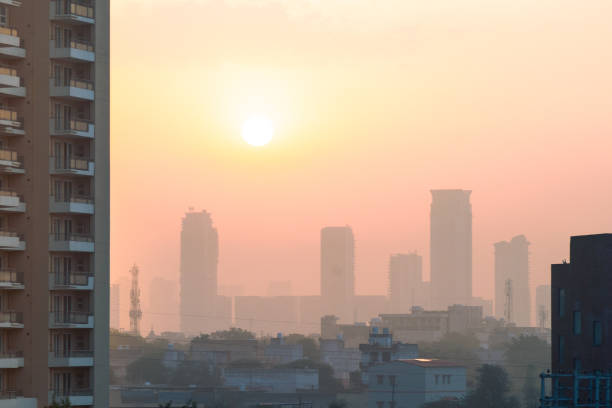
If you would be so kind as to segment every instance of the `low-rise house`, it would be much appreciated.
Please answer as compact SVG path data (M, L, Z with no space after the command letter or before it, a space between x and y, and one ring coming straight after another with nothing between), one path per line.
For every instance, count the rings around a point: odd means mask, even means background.
M334 377L343 381L343 383L348 384L350 377L350 373L358 370L361 357L361 352L355 348L345 348L344 340L341 338L336 339L320 339L320 356L321 362L328 364L334 369Z
M300 344L286 344L281 333L279 333L276 338L272 338L264 350L264 357L269 363L277 365L287 364L304 358L303 353L303 346Z
M242 360L253 360L258 358L258 344L256 340L222 340L200 339L196 338L191 342L190 349L190 356L191 360L200 361L204 361L213 366L223 366L235 361Z
M360 368L362 372L362 383L368 384L368 372L369 368L375 365L397 360L403 360L414 359L418 357L418 344L407 344L393 341L393 336L388 328L383 328L381 333L378 327L373 327L368 340L368 344L360 344L359 349L361 355L360 364Z
M236 368L230 367L225 369L223 374L225 387L234 387L241 391L261 391L283 393L295 393L301 391L311 391L318 390L319 376L317 369L261 368Z
M408 360L398 360L374 366L369 369L368 398L368 408L419 408L425 403L448 399L452 400L463 398L466 393L466 368L459 364L448 361L429 359L412 359Z

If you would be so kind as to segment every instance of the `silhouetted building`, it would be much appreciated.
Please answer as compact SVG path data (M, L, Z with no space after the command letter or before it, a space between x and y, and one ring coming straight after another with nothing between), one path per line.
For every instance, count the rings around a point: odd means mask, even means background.
M471 303L472 295L472 210L470 200L471 191L465 190L431 190L432 198L430 220L431 283L431 308L436 309L446 309L448 305L459 304L467 305Z
M503 241L494 244L495 250L495 315L499 318L504 318L517 325L525 327L531 325L531 300L529 284L529 243L523 234L515 237L509 242Z
M349 324L338 324L338 317L331 315L321 317L321 338L326 339L335 339L339 338L343 339L347 348L358 348L360 344L368 342L370 328L365 323Z
M275 335L280 332L295 333L298 326L298 297L288 296L262 297L260 296L237 296L235 299L235 324L236 326L260 335Z
M298 331L304 334L320 334L320 328L322 313L321 296L314 295L312 296L299 296L299 327Z
M353 312L354 292L354 239L352 229L348 226L344 227L326 227L321 230L321 250L320 254L321 268L321 297L324 314L332 314L338 316L343 323L353 323L354 316Z
M204 210L200 212L189 211L182 220L180 267L180 327L182 332L189 334L197 334L216 330L215 319L215 302L217 294L218 235L209 213Z
M392 313L405 313L409 311L412 306L425 306L419 303L421 293L422 277L422 257L414 252L409 254L394 254L390 256L389 267L389 286L388 290Z
M377 317L379 314L388 312L389 306L389 302L387 296L381 295L356 295L354 298L354 312L353 316L355 322L366 322L373 318Z
M282 333L278 333L276 338L270 339L270 343L264 348L264 357L267 362L276 365L281 365L290 363L304 358L303 353L303 348L302 344L286 344Z
M600 234L598 235L572 236L570 242L570 263L553 264L551 268L552 315L552 366L553 372L574 370L591 372L597 370L604 372L612 371L612 234Z
M232 362L242 360L254 360L258 358L258 344L257 340L212 340L207 338L197 337L192 340L190 344L190 350L189 355L192 360L200 361L204 361L213 366L224 366Z
M493 311L493 301L488 299L485 299L481 297L474 297L473 296L471 305L474 306L478 306L482 307L482 311L483 317L494 316Z
M407 344L393 341L393 336L388 328L382 328L382 332L378 327L372 327L369 335L368 342L359 345L359 350L361 354L361 358L359 366L362 372L362 382L368 385L368 372L371 367L392 361L407 359L413 359L418 357L418 344Z
M536 287L536 300L535 304L536 308L536 323L538 327L543 328L550 328L551 306L551 285L540 285Z
M346 384L348 385L350 378L350 373L358 370L361 357L360 351L356 348L347 348L343 339L339 335L339 338L333 339L324 339L322 337L319 341L320 349L320 358L321 362L328 364L334 369L334 377L340 379Z

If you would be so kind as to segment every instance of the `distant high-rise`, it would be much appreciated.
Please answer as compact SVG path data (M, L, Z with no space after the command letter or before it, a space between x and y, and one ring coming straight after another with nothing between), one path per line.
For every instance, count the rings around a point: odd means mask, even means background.
M111 284L110 289L110 328L117 329L117 331L120 327L120 284Z
M209 213L204 210L200 212L187 212L182 221L180 267L180 328L183 333L190 334L197 334L210 331L215 329L215 308L217 292L218 237L217 231Z
M529 284L529 243L523 234L515 237L509 242L505 241L499 242L494 244L495 250L495 313L496 317L501 318L506 317L509 311L511 318L511 322L523 327L531 325L531 300ZM511 288L511 294L507 293L509 288ZM508 311L508 305L511 305L511 310Z
M447 306L455 304L470 305L472 300L472 209L470 201L471 190L431 190L432 198L430 220L431 292L432 308L445 310Z
M546 328L550 328L551 308L551 289L550 285L540 285L536 287L536 300L535 304L536 318L537 327Z
M321 230L321 292L323 313L336 315L344 322L352 322L354 318L353 308L354 292L354 238L352 230L348 225L344 227L326 227Z
M178 285L176 281L158 277L151 279L149 286L147 307L145 311L148 326L144 327L147 331L152 328L159 333L166 331L175 332L179 330L179 326L176 317L178 310Z
M422 257L414 252L409 254L395 254L391 255L389 263L389 296L392 313L408 313L414 305L425 306L418 303L422 282Z

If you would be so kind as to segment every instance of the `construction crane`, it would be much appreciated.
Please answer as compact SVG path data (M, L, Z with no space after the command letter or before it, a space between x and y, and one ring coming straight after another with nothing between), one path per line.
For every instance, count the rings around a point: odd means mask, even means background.
M139 269L135 264L130 270L132 278L130 294L130 309L129 313L130 321L130 332L135 335L140 335L140 322L142 318L142 313L140 303L140 290L138 281Z
M504 317L507 323L511 323L513 320L513 293L512 280L508 278L505 283L505 304Z

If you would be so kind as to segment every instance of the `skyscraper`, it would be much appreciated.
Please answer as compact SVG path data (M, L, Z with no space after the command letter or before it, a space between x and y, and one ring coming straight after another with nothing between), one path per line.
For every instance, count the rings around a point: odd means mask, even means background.
M354 316L353 306L354 294L354 238L352 230L348 225L344 227L326 227L321 230L321 292L323 313L327 315L332 314L337 316L344 322L353 322Z
M395 254L391 255L389 263L389 297L391 305L391 313L408 313L413 305L423 306L419 300L421 300L420 293L422 289L422 257L414 252L409 254Z
M109 0L40 0L34 1L0 0L0 336L0 401L15 407L47 406L53 398L69 398L73 406L108 407L109 262ZM7 396L25 397L8 401Z
M535 303L536 307L535 309L536 313L536 321L537 327L546 328L550 328L551 308L551 285L540 285L536 287L536 299Z
M208 332L215 329L215 309L217 293L218 236L217 230L213 225L212 217L206 210L199 212L189 211L182 220L180 266L180 330L187 334L196 334Z
M446 310L447 306L455 304L471 305L472 295L472 210L470 200L471 190L431 190L432 198L430 218L431 294L432 308Z
M531 325L531 300L529 284L529 243L523 234L515 237L509 242L503 241L494 244L495 250L495 315L499 318L508 318L508 312L510 317L510 322L523 327Z

